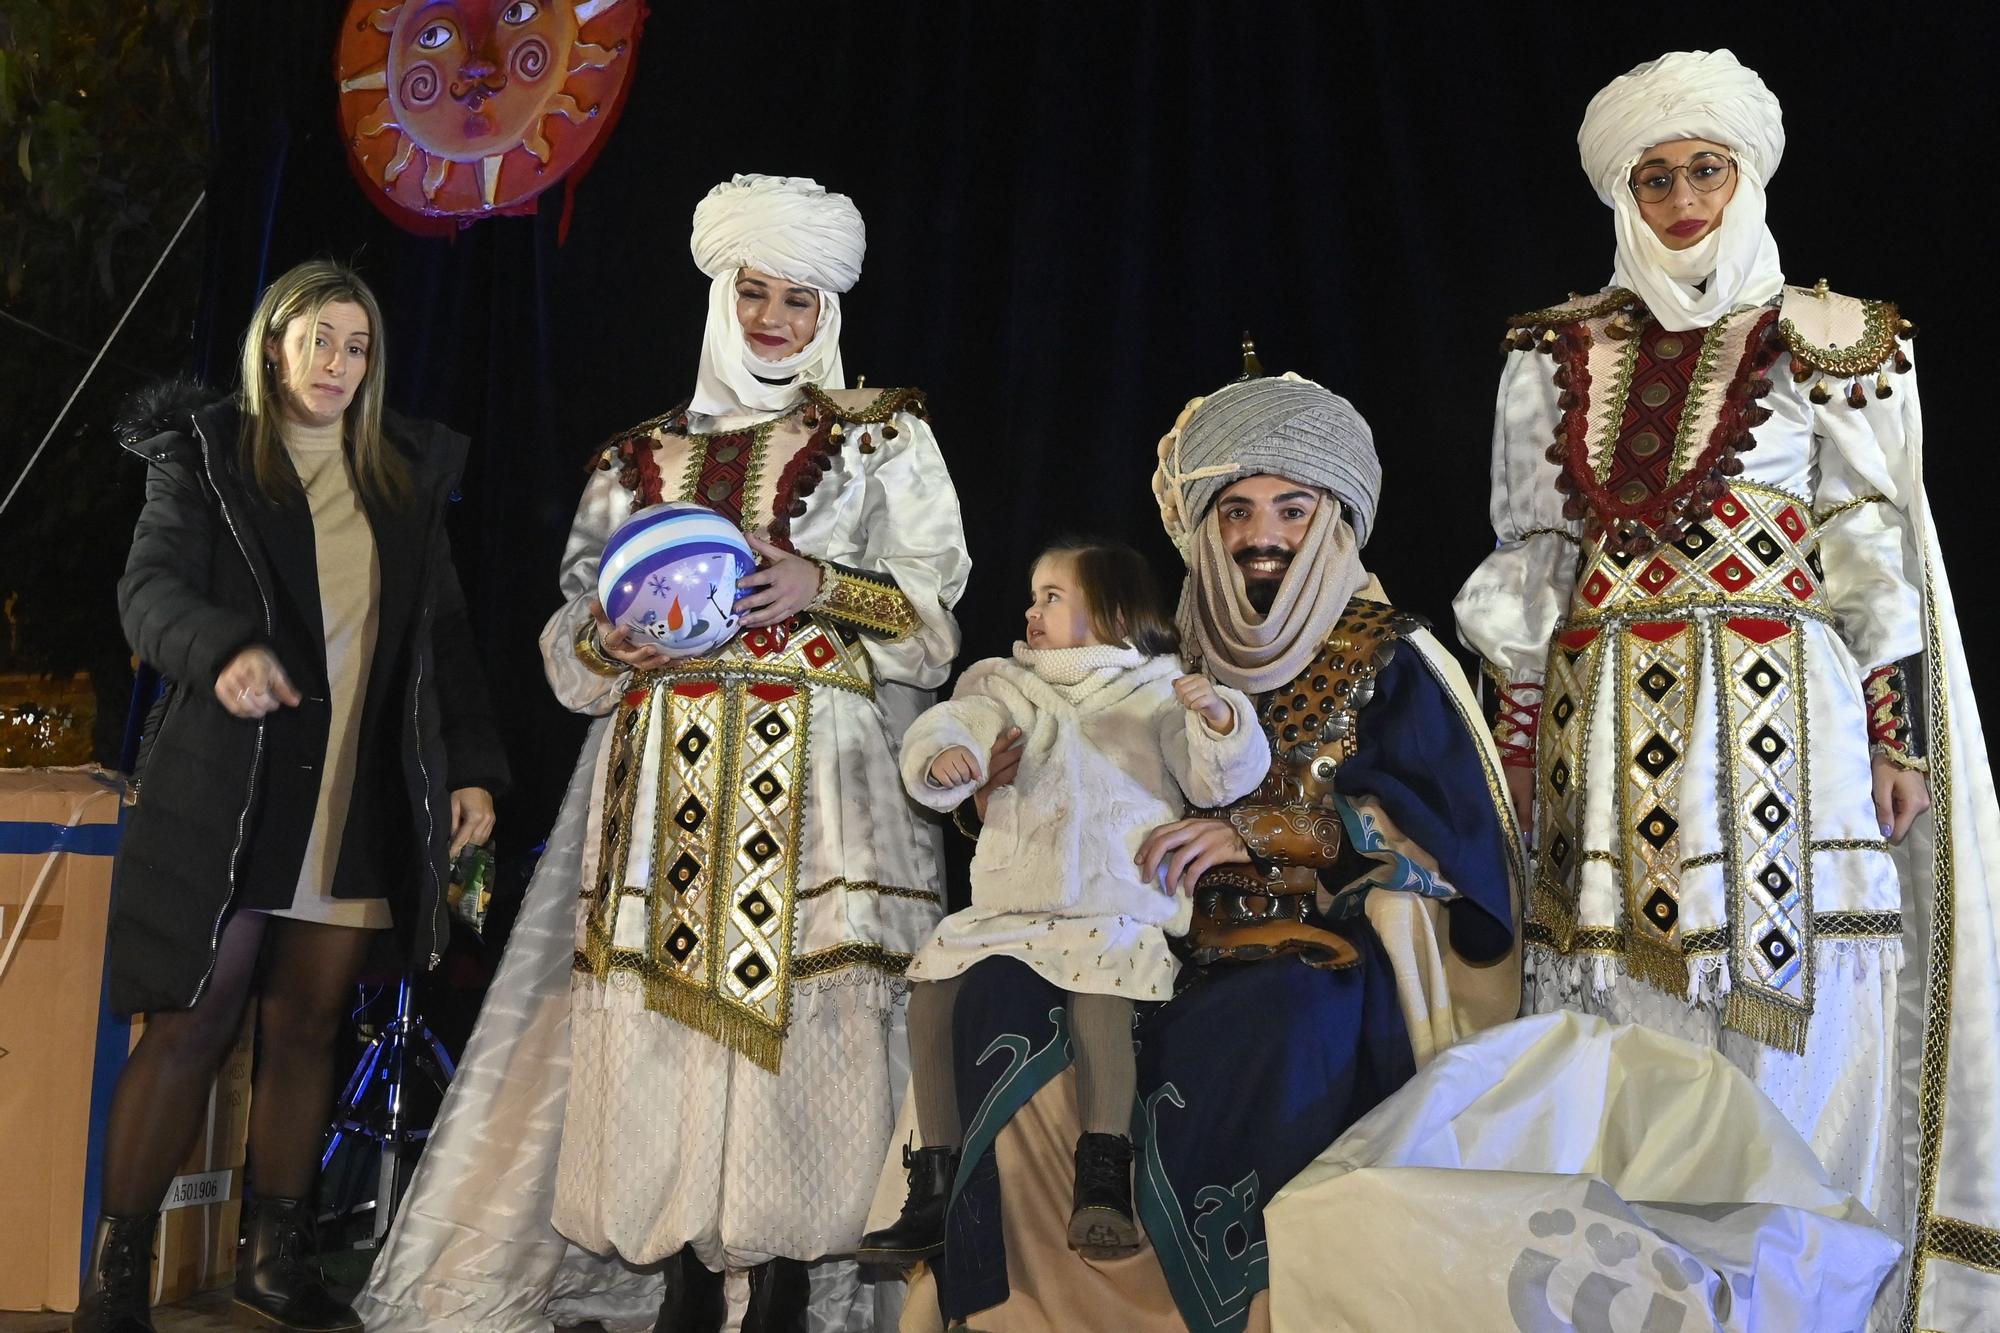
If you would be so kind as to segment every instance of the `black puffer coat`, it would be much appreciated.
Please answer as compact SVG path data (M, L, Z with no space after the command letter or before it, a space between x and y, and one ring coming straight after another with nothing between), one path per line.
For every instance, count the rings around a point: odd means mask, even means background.
M236 445L240 414L234 398L208 402L181 385L159 389L120 430L120 443L149 463L146 497L119 590L120 619L131 647L168 677L168 687L149 717L137 767L138 800L129 817L114 882L108 960L111 1004L122 1013L189 1007L207 984L223 924L235 909L286 907L294 894L316 805L329 728L327 677L313 526L302 497L272 505L239 472ZM397 508L363 498L381 568L377 639L368 674L354 791L332 892L339 898L388 897L403 955L419 968L433 964L445 941L451 790L469 787L500 791L508 777L444 529L444 507L465 458L466 439L435 425L390 420L384 429L408 459L414 494ZM256 721L233 718L214 696L216 676L239 651L253 644L270 647L306 701Z

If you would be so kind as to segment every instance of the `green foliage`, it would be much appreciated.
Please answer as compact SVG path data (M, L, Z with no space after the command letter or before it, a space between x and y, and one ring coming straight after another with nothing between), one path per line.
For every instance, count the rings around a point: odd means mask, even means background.
M207 0L0 0L0 495L10 487L205 183L209 161ZM119 674L126 655L112 597L141 493L139 471L110 444L109 427L123 398L147 380L182 370L200 289L202 248L199 219L177 246L0 525L0 671Z

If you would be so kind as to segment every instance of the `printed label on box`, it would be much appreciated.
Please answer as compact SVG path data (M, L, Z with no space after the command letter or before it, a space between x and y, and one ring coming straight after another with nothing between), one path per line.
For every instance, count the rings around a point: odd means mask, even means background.
M196 1207L222 1202L232 1197L233 1170L224 1170L176 1176L171 1182L161 1206L162 1212L189 1207Z

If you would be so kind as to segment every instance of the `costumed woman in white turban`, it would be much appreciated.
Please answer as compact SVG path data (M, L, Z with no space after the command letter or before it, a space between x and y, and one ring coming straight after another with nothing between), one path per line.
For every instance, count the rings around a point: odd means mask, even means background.
M840 361L840 297L859 277L865 233L852 202L808 180L739 175L697 206L692 250L713 283L696 390L689 401L616 437L598 453L563 556L563 598L541 639L549 682L565 705L597 718L427 1155L363 1299L371 1328L539 1329L596 1318L612 1328L718 1329L725 1315L724 1271L749 1271L743 1329L804 1329L809 1283L816 1327L891 1327L900 1288L864 1286L852 1262L807 1263L850 1252L859 1239L905 1077L902 970L942 910L936 840L901 797L895 752L901 732L943 680L960 644L952 612L969 572L958 502L916 390L847 390ZM672 500L701 502L741 525L761 562L739 585L740 632L702 657L669 660L610 627L594 597L605 539L637 508Z
M1923 491L1921 417L1906 324L1892 305L1784 284L1763 195L1786 145L1778 103L1757 75L1723 51L1669 54L1613 81L1592 100L1578 138L1584 169L1616 221L1612 286L1511 320L1494 437L1491 513L1500 543L1455 600L1461 638L1484 657L1503 694L1499 735L1519 804L1533 809L1535 875L1526 919L1531 1009L1579 1008L1715 1046L1754 1079L1812 1146L1836 1185L1853 1193L1914 1257L1877 1299L1875 1325L1889 1328L1910 1303L1916 1328L1969 1329L2000 1303L1992 1255L2000 1244L2000 990L1993 930L2000 822L1952 606Z

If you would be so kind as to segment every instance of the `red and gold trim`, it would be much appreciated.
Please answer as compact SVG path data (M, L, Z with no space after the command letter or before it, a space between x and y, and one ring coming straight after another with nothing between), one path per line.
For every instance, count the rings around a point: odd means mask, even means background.
M922 624L909 597L889 578L861 573L822 559L814 558L822 573L819 592L807 608L881 638L897 641L911 636Z

